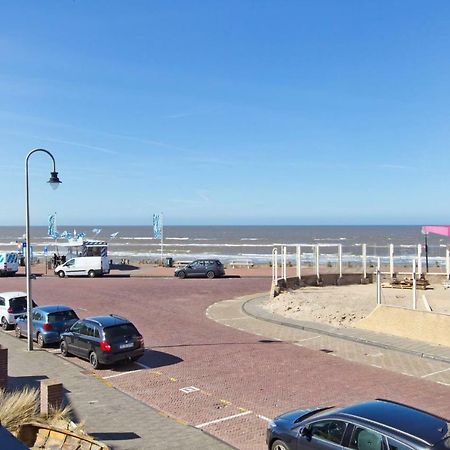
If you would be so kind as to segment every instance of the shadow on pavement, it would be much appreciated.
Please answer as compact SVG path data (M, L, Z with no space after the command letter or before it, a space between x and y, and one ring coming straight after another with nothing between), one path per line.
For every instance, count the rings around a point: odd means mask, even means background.
M155 348L167 348L188 347L212 346L231 345L253 345L258 343L265 344L282 344L288 341L282 341L266 339L262 339L255 342L228 342L206 343L191 343L171 345L164 346L164 345L152 347Z
M150 349L146 349L144 355L138 361L138 363L142 364L152 369L177 364L184 360L174 355L168 353Z
M124 440L140 439L142 437L137 434L133 432L100 432L96 433L89 433L89 435L96 439L101 441Z

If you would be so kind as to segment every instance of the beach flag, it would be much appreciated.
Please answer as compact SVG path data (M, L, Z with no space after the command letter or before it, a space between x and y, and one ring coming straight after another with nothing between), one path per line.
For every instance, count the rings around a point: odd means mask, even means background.
M102 230L98 228L94 228L93 230L92 228L92 232L96 235L98 235L101 231Z
M56 213L54 214L49 215L48 222L48 236L55 238L56 232Z
M78 233L77 232L76 237L77 239L82 238L84 238L86 235L86 233L82 232Z
M111 234L110 233L110 237L113 239L116 238L119 233L120 232L116 232Z
M153 230L154 238L157 239L161 239L162 234L161 229L161 218L159 214L153 214Z

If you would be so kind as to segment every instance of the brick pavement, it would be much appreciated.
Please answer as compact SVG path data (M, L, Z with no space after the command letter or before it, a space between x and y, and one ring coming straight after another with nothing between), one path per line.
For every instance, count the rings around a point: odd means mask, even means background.
M82 371L80 367L61 357L57 357L51 352L39 350L27 353L24 339L20 341L8 333L0 332L0 343L9 349L10 366L9 371L9 389L14 389L26 385L38 387L41 379L56 378L63 381L66 400L73 405L74 419L85 423L86 431L96 438L119 450L141 450L158 448L189 449L195 450L200 448L217 449L229 449L230 446L197 429L165 416L152 408L114 388L111 384L99 377L95 377L90 371Z
M138 365L119 366L105 370L92 370L87 362L74 358L70 360L79 366L81 371L165 413L206 431L241 449L263 449L267 420L280 413L297 407L321 404L340 404L376 397L384 397L413 404L445 416L450 416L449 390L445 379L448 367L446 363L338 338L316 332L259 320L242 312L243 299L224 301L231 298L269 290L270 279L177 280L173 278L143 279L106 278L102 279L39 279L34 282L34 294L39 304L63 302L72 306L83 316L113 312L124 315L133 320L144 335L147 347L146 353ZM18 280L4 280L12 288L17 288ZM208 314L220 322L213 321L204 315L208 307ZM193 392L183 392L186 387L194 387ZM425 360L429 366L419 365Z

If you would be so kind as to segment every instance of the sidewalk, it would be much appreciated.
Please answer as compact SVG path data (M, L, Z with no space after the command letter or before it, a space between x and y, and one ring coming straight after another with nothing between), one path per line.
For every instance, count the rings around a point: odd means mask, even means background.
M268 295L258 294L219 302L210 306L206 313L208 317L224 325L269 339L287 342L316 351L321 351L347 360L361 363L422 379L450 386L450 348L428 344L417 340L412 340L369 331L351 328L337 328L318 323L294 320L272 313L264 309L262 304L268 300Z
M231 448L231 447L196 428L191 427L164 416L159 412L115 389L104 380L99 379L86 372L68 360L46 351L37 349L29 353L26 349L26 341L18 339L4 332L0 332L0 344L8 348L9 364L9 373L8 388L13 389L26 385L39 386L40 380L50 378L62 381L66 394L66 398L72 405L76 422L85 422L86 431L95 438L106 443L114 449L125 450L129 449L140 450L159 448L184 449L195 449L204 448L218 450Z
M248 300L242 304L243 311L250 316L268 322L300 330L318 333L332 337L400 352L444 362L450 363L450 347L438 346L419 341L399 337L355 328L339 328L316 322L300 321L271 313L263 308L262 304L267 301L267 296L260 296Z

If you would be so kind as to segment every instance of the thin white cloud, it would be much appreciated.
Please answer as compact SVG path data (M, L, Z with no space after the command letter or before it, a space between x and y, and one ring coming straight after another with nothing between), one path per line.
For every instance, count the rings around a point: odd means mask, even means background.
M413 167L409 166L394 164L382 164L377 166L380 168L396 170L409 170L414 169Z

